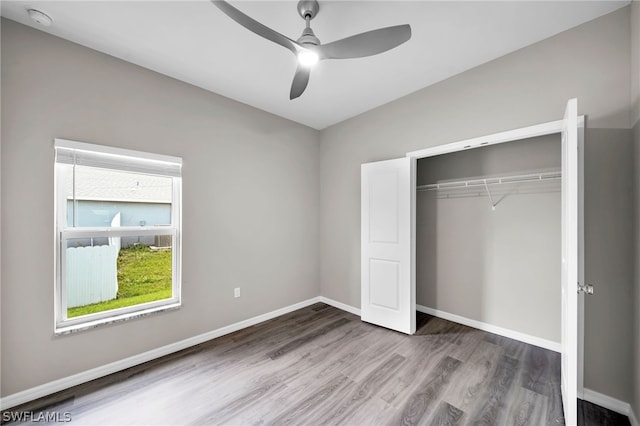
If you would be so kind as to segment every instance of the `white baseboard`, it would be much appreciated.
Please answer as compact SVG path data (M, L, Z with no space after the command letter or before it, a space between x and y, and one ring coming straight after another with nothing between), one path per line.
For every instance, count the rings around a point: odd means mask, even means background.
M310 299L248 319L196 336L111 363L41 385L0 398L0 410L4 410L63 390L155 359L196 345L271 319L307 306L320 302L331 304L320 297L315 297Z
M342 310L353 314L361 317L361 310L352 306L343 303L323 296L320 296L318 301L332 306Z
M584 400L616 412L628 416L632 426L637 426L638 422L633 413L630 404L592 390L585 388L584 391Z
M417 311L421 312L461 324L506 337L526 343L543 348L557 352L561 351L560 343L555 342L545 339L493 325L435 309L420 305L416 305Z
M421 312L458 323L520 341L557 352L560 352L561 348L559 343L507 329L446 312L420 305L416 305L417 311ZM360 309L320 295L319 301L359 316L362 314Z

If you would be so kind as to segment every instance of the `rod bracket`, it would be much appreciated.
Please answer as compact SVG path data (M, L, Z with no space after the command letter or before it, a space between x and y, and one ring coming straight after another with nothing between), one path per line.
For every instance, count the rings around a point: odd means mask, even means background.
M484 185L490 201L491 205L492 211L495 211L496 203L494 203L489 187L485 178L484 180Z

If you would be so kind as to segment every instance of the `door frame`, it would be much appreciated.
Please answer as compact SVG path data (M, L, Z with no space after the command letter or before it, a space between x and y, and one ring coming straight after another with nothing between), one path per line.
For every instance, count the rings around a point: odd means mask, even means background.
M406 157L411 158L413 168L417 171L417 160L422 158L451 153L498 144L518 141L535 137L562 133L564 120L558 120L525 127L460 141L431 147L406 153ZM579 150L578 159L579 163L578 170L578 214L579 220L578 239L579 243L578 258L578 277L580 283L584 283L584 175L584 138L585 116L578 116L578 146ZM577 391L578 398L583 399L584 391L583 377L584 369L584 329L583 325L584 313L584 295L580 294L578 298L578 333L577 340L578 344ZM416 231L414 227L412 242L412 258L415 259L415 247ZM412 188L416 187L417 172L412 178ZM415 203L412 209L416 209ZM415 287L415 280L412 285Z

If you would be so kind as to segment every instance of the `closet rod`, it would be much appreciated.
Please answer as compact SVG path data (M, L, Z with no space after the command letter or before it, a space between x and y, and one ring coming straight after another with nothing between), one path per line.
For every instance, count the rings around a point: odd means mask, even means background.
M539 181L557 179L562 177L561 171L556 171L550 172L499 177L468 180L421 185L416 188L418 191L427 190L454 189L460 188L481 186L513 183Z

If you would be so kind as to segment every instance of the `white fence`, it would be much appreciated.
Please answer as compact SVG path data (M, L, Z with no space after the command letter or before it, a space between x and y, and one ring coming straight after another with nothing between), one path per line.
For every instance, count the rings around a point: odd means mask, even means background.
M67 248L66 274L67 290L67 307L71 308L114 299L118 291L117 266L118 248L112 244L103 246L92 246Z
M66 249L66 271L67 307L71 308L115 299L118 291L117 268L117 260L120 249L120 237L115 238L109 238L109 245L76 247L70 247ZM120 226L120 212L114 216L111 226Z

